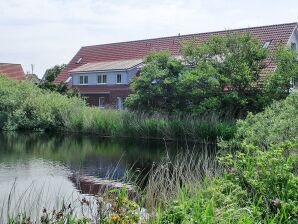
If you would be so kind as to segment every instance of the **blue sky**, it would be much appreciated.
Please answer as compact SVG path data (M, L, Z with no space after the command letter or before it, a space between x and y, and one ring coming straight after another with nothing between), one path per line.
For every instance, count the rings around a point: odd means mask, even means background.
M22 63L25 72L30 70L30 65L34 63L34 72L41 78L46 69L57 64L68 63L81 46L157 37L181 34L185 34L272 24L292 22L298 22L298 16L297 12L298 0L257 0L183 0L153 0L149 1L131 0L124 1L120 0L0 0L0 62Z

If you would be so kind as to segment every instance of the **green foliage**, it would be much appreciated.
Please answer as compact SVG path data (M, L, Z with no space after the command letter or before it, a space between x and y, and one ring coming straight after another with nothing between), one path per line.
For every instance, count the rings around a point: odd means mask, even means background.
M54 81L55 79L65 67L65 64L61 64L63 65L56 65L53 67L49 69L47 69L44 75L42 81L37 85L42 89L53 91L70 96L79 96L79 93L75 90L69 89L68 84L64 82L60 82L59 84L55 84Z
M178 116L148 116L127 111L107 110L101 110L96 107L87 107L82 99L75 97L70 97L54 92L43 90L28 81L18 81L12 80L0 75L0 128L7 130L62 130L74 132L93 133L99 134L103 136L122 137L128 137L152 139L156 138L161 139L186 139L197 140L201 138L207 138L214 141L219 135L226 139L231 138L235 130L234 124L226 122L219 122L215 119L197 119L193 116L182 118Z
M289 93L291 86L291 80L296 79L298 78L298 69L297 56L297 52L279 45L275 53L273 58L275 63L276 63L277 67L274 73L268 76L270 77L266 80L266 89L267 93L271 99L284 99Z
M298 184L298 177L297 173L298 159L297 142L287 142L270 147L266 152L252 145L244 145L245 151L219 158L225 168L224 175L219 175L212 179L205 178L203 183L190 187L182 187L179 196L169 202L164 210L159 210L155 223L164 224L179 223L296 223L298 220L298 194L297 190Z
M270 57L271 52L264 48L259 41L253 38L248 33L242 34L228 33L226 36L220 36L212 35L206 42L202 43L194 39L183 43L181 49L183 56L182 60L177 59L166 52L151 52L147 57L142 68L140 77L136 77L132 83L133 94L128 97L125 104L132 110L142 111L151 113L156 111L168 114L178 113L206 114L211 113L215 113L225 118L242 118L246 116L249 111L254 113L261 111L275 100L283 99L289 94L291 78L297 77L298 71L298 64L296 60L296 53L280 45L274 53L273 59L278 68L275 71L267 70L268 63L265 58Z
M264 149L268 148L272 144L276 144L288 140L294 140L298 135L298 93L292 92L284 101L274 102L271 106L267 107L263 112L254 115L250 112L245 120L239 120L237 123L237 130L235 136L235 138L228 142L221 142L222 147L235 148L240 148L242 142L255 145Z
M47 69L43 77L43 80L48 82L51 83L52 83L59 74L65 67L65 64L61 64L63 65L56 65L53 67L49 69Z
M141 71L140 77L135 77L131 85L134 91L134 94L131 94L126 100L126 105L133 110L149 112L158 111L166 112L171 113L176 109L179 102L177 92L178 79L183 67L182 62L173 57L171 57L169 53L165 51L159 52L151 52L146 58L144 62L145 64Z
M141 215L141 211L139 205L133 201L128 198L128 193L125 187L118 190L111 190L106 192L102 197L98 196L95 198L90 198L89 200L85 198L79 199L81 206L82 215L76 214L75 210L70 203L68 206L63 203L61 210L55 211L57 210L49 211L45 208L44 208L41 215L37 219L25 214L21 214L14 216L8 218L8 224L30 224L34 223L47 224L89 224L93 223L114 224L126 224L147 223ZM95 208L92 206L95 205Z
M4 76L0 75L0 107L1 121L0 128L7 130L15 130L19 129L36 130L60 129L64 127L64 119L79 108L84 106L84 102L78 98L69 98L54 92L49 92L39 88L29 81L17 81L11 80Z
M224 169L214 178L205 177L203 183L193 182L194 186L182 185L181 192L178 197L172 198L164 210L160 209L157 216L156 223L164 224L169 223L298 223L298 175L297 171L298 163L298 151L297 112L298 106L297 101L298 97L297 93L293 93L285 100L280 102L276 102L271 106L266 108L264 112L254 115L250 114L245 120L238 122L236 136L232 142L237 144L241 149L233 153L229 153L218 158L219 162ZM222 141L219 146L229 148ZM193 173L187 174L191 177ZM179 175L184 176L183 172Z
M187 93L187 97L191 102L188 106L190 110L199 113L205 113L211 111L218 111L222 114L234 117L240 117L248 111L258 111L262 109L264 103L260 100L261 90L256 84L260 76L261 71L265 67L264 60L267 56L267 52L258 41L254 39L248 34L235 34L231 33L225 36L212 36L205 42L199 46L196 40L185 44L181 50L188 64L192 64L193 68L188 70L182 78L181 92Z

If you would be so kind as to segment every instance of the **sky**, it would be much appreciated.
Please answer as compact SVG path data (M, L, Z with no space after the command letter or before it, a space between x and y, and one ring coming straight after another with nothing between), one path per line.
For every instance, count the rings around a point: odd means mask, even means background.
M108 0L0 0L0 63L18 63L22 64L24 71L31 71L31 64L34 64L34 73L42 77L46 69L58 64L67 64L82 46L151 38L196 33L229 29L275 24L293 22L298 22L298 16L297 12L298 0L187 0Z

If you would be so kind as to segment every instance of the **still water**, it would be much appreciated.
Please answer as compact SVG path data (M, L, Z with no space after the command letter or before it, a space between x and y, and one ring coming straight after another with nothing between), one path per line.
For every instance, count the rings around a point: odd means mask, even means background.
M167 143L161 142L124 140L108 139L104 139L94 136L30 133L0 133L0 217L2 212L11 209L8 207L18 207L19 210L39 208L45 206L49 208L58 206L63 201L77 201L79 196L92 194L91 187L93 181L82 181L87 179L108 180L116 180L120 183L128 173L143 176L151 169L153 163L158 163L164 156L168 155L172 157L181 152L190 146L185 143ZM214 146L208 144L208 147L200 145L195 147L191 146L197 150L202 150L214 151ZM78 181L78 176L83 178Z

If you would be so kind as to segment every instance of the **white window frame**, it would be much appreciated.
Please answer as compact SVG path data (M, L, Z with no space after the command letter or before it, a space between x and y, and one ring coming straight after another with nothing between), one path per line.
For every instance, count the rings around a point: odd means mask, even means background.
M88 75L80 75L79 78L79 84L82 85L88 85L89 81L89 79ZM81 79L82 77L82 81Z
M116 76L116 84L122 84L122 74L118 73ZM118 82L118 77L120 77L120 82Z
M97 102L99 102L98 106L100 107L98 108L104 109L105 107L105 97L99 97L99 101Z
M101 74L97 75L97 84L102 85L108 84L107 83L107 75L105 74ZM99 82L99 77L102 77L100 78L101 82ZM104 76L105 78L105 82L103 82L104 80Z

